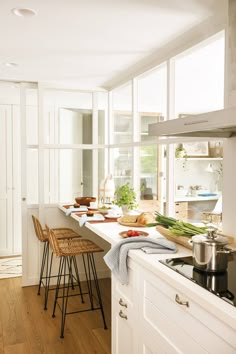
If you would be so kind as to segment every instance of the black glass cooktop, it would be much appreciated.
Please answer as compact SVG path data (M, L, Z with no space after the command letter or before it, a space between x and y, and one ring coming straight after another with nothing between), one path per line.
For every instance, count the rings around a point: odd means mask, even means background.
M172 258L163 260L160 260L160 262L180 274L212 293L226 301L231 305L236 306L236 252L228 256L228 267L226 272L218 273L207 273L203 271L200 271L193 267L193 257Z

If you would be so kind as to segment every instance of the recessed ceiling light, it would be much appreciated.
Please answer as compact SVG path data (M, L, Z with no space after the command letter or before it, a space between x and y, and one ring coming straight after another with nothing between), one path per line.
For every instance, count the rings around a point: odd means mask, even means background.
M11 62L5 62L1 64L7 67L16 67L19 65L17 63Z
M11 11L13 14L19 17L31 17L36 15L38 13L34 10L29 8L13 8Z

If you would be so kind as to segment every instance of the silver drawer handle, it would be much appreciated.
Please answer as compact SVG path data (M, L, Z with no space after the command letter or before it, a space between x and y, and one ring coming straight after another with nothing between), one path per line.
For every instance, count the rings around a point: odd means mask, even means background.
M189 307L189 302L188 301L184 301L180 300L180 298L178 294L176 294L175 300L178 304L183 305L187 307Z
M119 312L119 316L124 319L126 320L129 318L124 314L123 313L121 309Z
M120 297L119 303L120 305L127 308L127 304L123 302L123 301Z

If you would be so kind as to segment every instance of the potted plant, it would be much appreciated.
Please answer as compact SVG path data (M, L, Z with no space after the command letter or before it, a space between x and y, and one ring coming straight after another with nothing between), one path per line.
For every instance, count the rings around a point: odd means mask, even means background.
M178 158L183 158L187 156L187 153L184 147L183 148L183 144L179 144L175 151L175 157Z
M133 209L137 207L136 198L136 194L134 190L130 185L128 182L127 183L123 185L116 188L115 193L115 197L114 204L115 204L122 208L123 214L126 214L128 211Z

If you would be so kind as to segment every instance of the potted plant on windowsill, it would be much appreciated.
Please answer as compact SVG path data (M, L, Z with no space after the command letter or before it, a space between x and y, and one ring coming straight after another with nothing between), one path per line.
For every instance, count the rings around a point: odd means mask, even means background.
M114 204L119 205L117 206L121 207L123 214L127 214L129 211L134 209L137 207L136 198L136 194L134 190L130 185L128 182L127 183L123 185L116 188L115 193L115 197Z

